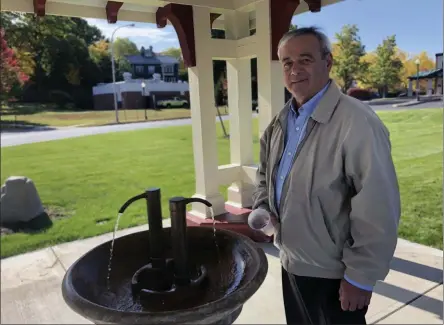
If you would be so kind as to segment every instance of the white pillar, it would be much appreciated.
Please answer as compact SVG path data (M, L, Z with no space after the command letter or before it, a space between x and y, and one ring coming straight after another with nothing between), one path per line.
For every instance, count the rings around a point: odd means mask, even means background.
M230 118L230 151L231 163L240 166L253 164L252 112L251 70L250 58L227 59L228 103ZM225 14L225 33L227 39L236 40L249 36L249 16L248 12L237 12L233 11ZM239 208L252 206L252 196L253 186L242 181L238 180L231 185L228 189L228 204Z
M219 191L219 185L216 177L218 170L218 161L215 118L216 120L216 112L214 100L214 88L212 58L208 47L211 37L210 14L209 8L193 6L196 59L196 66L188 69L189 76L190 104L192 120L192 128L196 189L195 197L206 199L213 204L214 215L217 215L225 212L224 204L224 198ZM191 214L205 218L211 216L210 209L200 203L193 203Z
M413 92L412 81L413 80L409 79L408 88L408 97L412 97L413 96Z
M433 91L433 79L427 79L427 93L428 95L432 95Z
M259 136L261 136L272 119L283 107L285 103L285 97L282 68L280 62L271 60L271 31L270 0L262 0L256 4L256 32L258 39L257 61L258 77L258 96L259 118Z

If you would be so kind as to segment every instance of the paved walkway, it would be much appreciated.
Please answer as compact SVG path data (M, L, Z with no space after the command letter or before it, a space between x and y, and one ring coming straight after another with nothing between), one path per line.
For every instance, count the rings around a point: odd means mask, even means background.
M94 247L112 238L112 234L108 233L99 237L58 245L41 250L1 260L1 323L30 324L91 324L87 320L75 313L65 304L61 294L61 282L68 267L83 254ZM376 324L443 324L443 252L438 250L400 240L396 252L389 275L385 281L377 284L367 318L368 323ZM285 324L285 319L281 292L280 267L277 250L270 244L260 244L267 254L269 265L269 272L263 284L256 294L245 304L242 313L234 324ZM145 229L146 225L120 231L118 236ZM168 219L164 226L169 226Z
M1 147L7 147L33 143L50 141L78 137L115 132L138 130L152 128L160 128L174 126L191 125L191 119L183 119L134 123L89 127L65 127L57 129L50 128L35 130L30 129L19 132L12 132L2 131L0 135L1 137ZM375 111L386 111L403 109L442 108L442 102L431 102L429 103L422 103L414 106L398 108L390 104L372 106ZM221 118L225 121L229 120L228 115ZM257 117L257 113L252 112L253 117ZM216 122L219 122L219 118L216 116Z
M49 129L25 130L21 133L13 132L1 132L1 147L6 147L32 143L49 141L93 135L109 133L113 132L132 131L144 129L169 127L172 126L176 126L191 125L191 118L186 118L184 119L179 119L155 121L118 124L101 126L83 127L66 127L55 129ZM228 116L221 116L224 121L228 119ZM219 117L217 117L215 121L219 122Z

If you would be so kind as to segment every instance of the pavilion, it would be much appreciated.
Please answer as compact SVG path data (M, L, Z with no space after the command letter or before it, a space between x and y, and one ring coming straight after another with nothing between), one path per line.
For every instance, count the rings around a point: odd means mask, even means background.
M117 1L95 0L1 0L1 10L34 13L38 16L51 15L106 19L111 24L121 21L156 23L160 29L170 23L177 33L185 64L189 71L189 81L195 175L195 196L206 199L213 204L214 214L218 216L219 226L246 233L245 219L252 204L252 192L256 169L253 158L251 83L250 58L257 58L258 79L259 135L261 135L268 124L278 111L283 107L285 98L281 67L277 57L277 45L281 36L288 30L293 16L307 11L318 12L324 7L344 0L177 0L173 1L153 0L125 0ZM228 85L230 124L230 165L218 165L212 60L226 60ZM194 204L188 219L190 225L211 225L211 211L203 204ZM212 29L225 29L225 39L213 39L210 34ZM219 190L219 186L228 186L227 203Z
M427 80L427 84L426 95L443 95L443 52L440 53L436 53L435 58L435 68L431 70L424 71L420 71L416 74L412 75L408 77L409 82L408 85L408 96L412 96L413 92L412 82L415 80L418 82L420 80ZM417 87L416 91L418 91L418 84L416 86Z

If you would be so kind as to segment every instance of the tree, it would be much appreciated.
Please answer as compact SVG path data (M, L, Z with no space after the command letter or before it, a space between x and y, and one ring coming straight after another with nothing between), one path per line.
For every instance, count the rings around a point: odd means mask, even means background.
M379 93L384 97L386 97L388 90L398 86L401 80L401 72L403 68L402 62L396 55L397 51L396 44L396 39L395 35L392 35L383 40L382 44L379 44L375 52L376 58L375 63L370 66L368 79L368 83L372 84L374 88L378 89Z
M50 16L38 17L32 14L13 14L1 11L0 17L7 33L9 45L21 56L26 57L23 64L32 69L31 81L23 94L23 100L39 102L54 101L52 94L57 93L74 102L78 107L91 108L92 100L91 87L101 81L100 69L90 58L88 47L92 44L104 38L98 27L91 26L83 19L77 18Z
M356 25L345 25L340 32L335 35L337 42L333 46L333 56L334 62L332 70L332 75L341 87L343 92L346 92L352 85L354 81L362 78L367 68L367 64L362 59L365 54L365 47L362 43L358 34L359 30Z
M2 28L0 31L0 76L1 74L0 83L0 95L2 100L10 99L11 91L15 88L13 87L22 86L29 78L26 74L21 71L20 65L13 50L8 45L5 38L5 33Z
M426 71L430 70L435 69L435 63L433 59L431 59L425 51L422 52L417 55L412 56L405 52L398 49L396 55L402 63L403 67L400 74L400 83L402 88L408 88L408 77L416 74L417 72L416 59L419 59L420 63L419 70L422 71ZM420 80L420 87L424 89L427 87L427 80Z
M102 40L90 45L88 48L89 54L91 59L96 65L99 69L102 80L101 82L106 83L112 82L112 66L109 48L111 46L107 40Z

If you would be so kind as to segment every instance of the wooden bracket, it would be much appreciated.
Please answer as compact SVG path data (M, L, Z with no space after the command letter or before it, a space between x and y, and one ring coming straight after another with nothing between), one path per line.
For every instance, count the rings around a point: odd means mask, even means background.
M34 12L38 17L42 17L46 15L45 14L46 0L33 0Z
M123 4L123 2L113 1L108 1L106 5L106 14L108 23L113 24L117 22L118 13Z
M187 68L196 66L195 40L194 33L193 9L191 5L185 5L172 3L158 9L156 13L156 22L158 28L163 28L167 25L167 21L170 21L176 31L181 49L185 67Z
M304 0L307 4L311 12L320 12L322 4L321 5L321 0Z
M278 56L277 51L279 42L281 38L289 29L291 22L293 16L296 9L300 3L300 0L271 0L270 3L271 34L271 60L278 60Z

